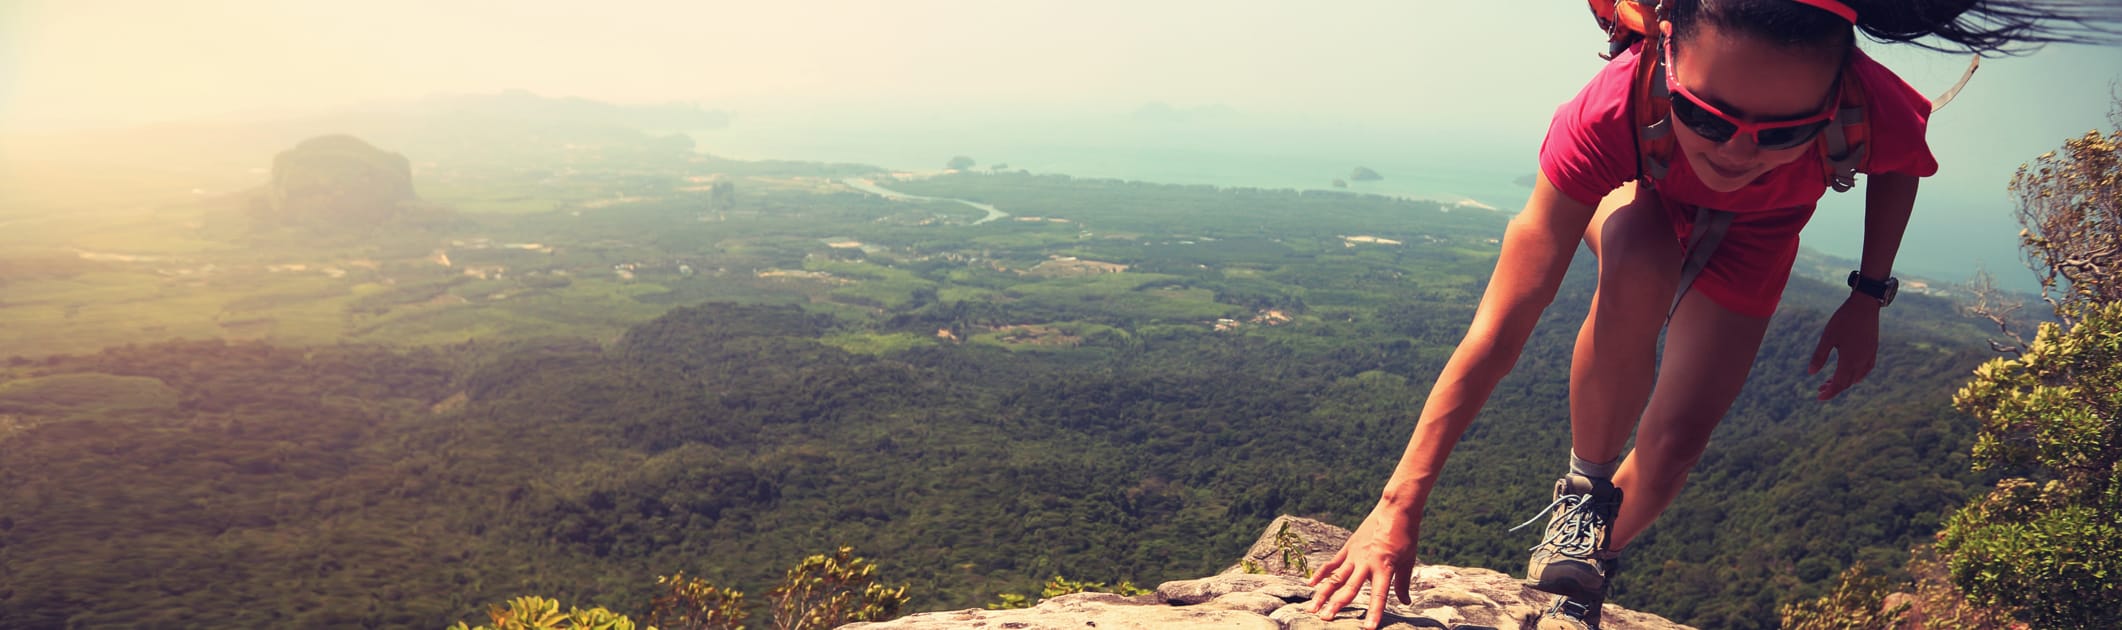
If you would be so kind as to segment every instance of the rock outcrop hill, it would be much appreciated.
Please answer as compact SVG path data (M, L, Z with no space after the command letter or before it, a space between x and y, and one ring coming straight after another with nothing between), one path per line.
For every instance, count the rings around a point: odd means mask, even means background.
M401 154L386 152L349 135L329 135L308 139L275 157L266 199L269 218L282 225L307 226L362 227L383 225L397 216L405 202L416 200L409 160Z
M1163 583L1154 593L1130 597L1107 593L1082 593L1049 598L1030 608L1010 610L969 610L917 613L886 622L849 624L841 630L947 630L970 629L1061 630L1180 629L1334 630L1359 628L1367 609L1353 606L1326 622L1307 612L1313 592L1302 573L1329 561L1349 537L1350 531L1314 520L1284 516L1277 519L1237 563L1214 576ZM1486 569L1425 565L1413 572L1412 604L1404 605L1389 597L1382 628L1389 630L1432 629L1531 629L1553 596L1524 587L1517 578ZM1688 628L1659 617L1607 604L1602 625L1608 630L1663 630ZM1370 602L1368 588L1355 601Z

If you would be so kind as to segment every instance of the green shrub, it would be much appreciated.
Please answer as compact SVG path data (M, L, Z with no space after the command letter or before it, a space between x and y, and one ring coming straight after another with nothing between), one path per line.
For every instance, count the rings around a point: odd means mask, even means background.
M664 590L652 600L648 621L651 628L662 630L743 630L750 613L743 608L743 592L717 587L703 579L695 577L688 578L682 571L674 575L658 577L658 584Z
M1899 627L1911 606L1905 602L1890 608L1884 606L1885 598L1895 585L1890 579L1869 569L1860 561L1842 573L1833 592L1816 599L1794 602L1781 608L1779 612L1784 630L1862 630Z
M2122 628L2122 541L2122 435L2118 435L2122 410L2122 303L2068 309L2071 328L2045 323L2019 359L1995 359L1977 369L1975 378L1955 395L1955 406L1982 421L1974 452L1976 469L1998 469L2021 475L2001 480L1992 492L1956 513L1942 532L1939 546L1954 579L1976 603L2016 609L2021 617L2041 628Z
M489 606L488 615L492 624L472 627L460 621L448 630L633 630L636 626L631 619L601 607L585 610L573 607L568 614L560 614L558 601L534 596L513 598L505 607L497 604Z
M906 584L891 589L876 582L874 563L852 555L852 548L842 546L833 556L815 555L808 557L788 571L782 584L769 591L775 625L781 630L821 630L859 621L881 621L897 616L900 609L909 599Z
M840 547L833 556L812 555L789 570L783 583L770 591L774 627L778 630L821 630L859 621L884 621L896 616L909 599L906 584L890 589L876 582L874 563L852 555L851 547ZM750 613L744 607L743 592L717 587L707 581L681 573L657 578L660 592L650 601L647 630L743 630ZM560 614L558 601L535 596L513 598L507 605L488 605L490 624L472 627L460 621L448 630L634 630L634 620L601 607Z

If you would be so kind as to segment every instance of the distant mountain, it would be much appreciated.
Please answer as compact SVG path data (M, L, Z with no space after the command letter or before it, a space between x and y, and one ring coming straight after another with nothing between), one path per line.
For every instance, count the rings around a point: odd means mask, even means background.
M52 134L0 136L0 144L10 149L0 160L33 160L37 163L94 166L110 172L152 172L187 177L194 187L224 190L254 181L253 170L263 157L274 155L298 140L342 133L419 158L419 162L514 167L529 162L548 164L564 159L568 151L590 151L658 159L694 150L690 142L670 132L726 127L731 115L694 104L622 105L576 98L549 98L518 90L489 94L436 96L407 103L362 106L269 120L196 120Z
M266 217L284 225L377 227L397 217L403 203L417 200L412 183L410 161L401 154L384 151L350 135L326 135L306 140L274 157L271 180L265 190Z

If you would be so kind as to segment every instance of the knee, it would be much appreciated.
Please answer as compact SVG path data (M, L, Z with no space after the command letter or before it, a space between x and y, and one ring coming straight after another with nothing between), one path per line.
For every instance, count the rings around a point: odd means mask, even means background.
M1697 436L1689 434L1673 435L1649 435L1638 433L1636 446L1630 457L1635 460L1635 468L1648 479L1667 482L1683 479L1698 463L1706 448L1707 436Z
M1616 213L1600 233L1598 288L1604 300L1626 297L1632 299L1661 296L1669 297L1680 276L1681 251L1664 221L1654 220L1647 210L1633 213Z

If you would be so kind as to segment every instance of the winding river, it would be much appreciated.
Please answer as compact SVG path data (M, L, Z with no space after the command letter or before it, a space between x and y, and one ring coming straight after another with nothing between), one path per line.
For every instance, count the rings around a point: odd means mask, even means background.
M864 192L878 195L887 199L898 201L937 201L958 203L984 211L987 215L971 224L979 225L1011 216L989 204L980 203L962 199L938 198L906 194L890 190L877 185L873 179L850 178L838 180L843 184Z

